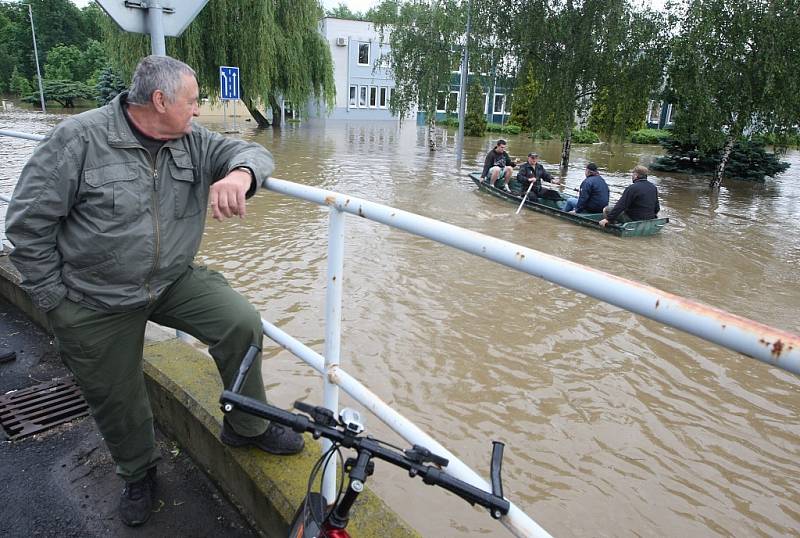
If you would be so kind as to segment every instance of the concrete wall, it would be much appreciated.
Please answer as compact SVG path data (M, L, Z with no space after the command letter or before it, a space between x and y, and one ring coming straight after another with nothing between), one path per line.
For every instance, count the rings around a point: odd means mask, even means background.
M306 436L306 450L295 456L273 456L254 449L230 449L218 440L222 422L218 401L223 387L213 361L195 349L162 332L160 338L149 338L144 351L144 369L154 413L160 428L180 445L232 501L252 524L266 536L284 536L288 531L288 525L305 493L309 474L320 453L319 445L310 436ZM353 536L372 537L410 537L419 535L408 526L376 496L366 490L359 498L348 529ZM47 330L46 316L34 308L26 293L19 288L20 276L5 256L0 256L0 296L17 306L38 324Z

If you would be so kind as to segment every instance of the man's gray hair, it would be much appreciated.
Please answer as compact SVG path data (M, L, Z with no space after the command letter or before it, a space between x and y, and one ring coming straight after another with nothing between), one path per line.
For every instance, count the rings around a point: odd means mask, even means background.
M195 71L185 63L173 58L166 56L151 55L141 59L134 72L127 100L130 104L146 105L150 103L153 93L157 90L161 90L170 101L174 100L182 83L182 79L184 75L196 76Z

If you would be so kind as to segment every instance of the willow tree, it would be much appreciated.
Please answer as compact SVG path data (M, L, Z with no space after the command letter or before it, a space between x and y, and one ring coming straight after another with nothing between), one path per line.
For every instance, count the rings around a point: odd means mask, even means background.
M323 12L318 0L211 0L179 38L167 38L167 53L186 62L196 70L201 88L213 99L219 96L219 66L228 65L239 66L241 75L240 83L242 100L260 126L270 125L267 119L258 106L271 106L274 125L280 122L280 99L287 99L295 105L302 105L312 98L330 108L334 107L335 93L332 61L328 44L318 31L318 22ZM143 35L122 33L108 18L105 23L106 47L113 62L128 79L139 58L150 53L149 38Z
M566 171L570 157L571 139L576 117L588 112L599 93L603 95L603 104L613 112L604 118L603 130L610 132L622 131L634 115L644 116L645 110L641 105L649 94L660 85L664 53L662 23L653 11L636 11L627 0L534 0L526 5L517 18L515 48L525 85L536 88L536 94L519 99L527 105L528 123L533 126L563 132L561 168Z
M780 134L796 128L800 112L800 87L797 74L800 67L800 58L797 4L796 0L772 0L768 2L755 2L751 0L693 0L679 17L681 31L674 41L669 69L669 94L677 110L674 133L675 138L682 141L695 140L701 151L710 152L722 149L720 161L709 184L712 188L720 186L734 144L744 135L750 136L767 131Z
M369 13L376 28L391 50L379 60L392 74L396 86L390 97L390 108L393 114L404 117L416 107L425 114L425 119L428 126L428 144L431 149L435 149L434 134L438 96L439 92L449 92L454 67L458 65L460 54L459 41L464 32L465 18L459 2L452 0L439 0L427 1L414 0L404 3L390 2Z

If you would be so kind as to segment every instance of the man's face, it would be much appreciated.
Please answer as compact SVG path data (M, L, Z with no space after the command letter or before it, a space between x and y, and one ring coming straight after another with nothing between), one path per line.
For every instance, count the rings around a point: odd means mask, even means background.
M497 147L497 151L498 153L502 153L506 151L506 145L504 144L498 144Z
M174 99L165 98L165 113L164 113L161 127L166 135L177 138L186 134L191 133L192 127L192 118L199 116L198 100L199 96L199 91L197 83L193 75L184 75L182 78L182 83Z
M531 166L535 166L537 164L538 160L538 157L528 156L528 162Z

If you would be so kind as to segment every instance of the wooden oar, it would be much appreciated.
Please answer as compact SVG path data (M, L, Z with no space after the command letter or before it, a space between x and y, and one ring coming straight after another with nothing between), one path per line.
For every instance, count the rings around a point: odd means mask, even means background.
M529 186L515 214L517 214L518 215L526 200L535 182L536 181L531 181Z

